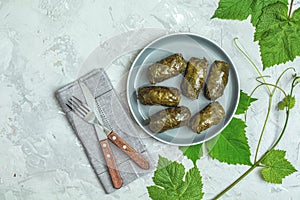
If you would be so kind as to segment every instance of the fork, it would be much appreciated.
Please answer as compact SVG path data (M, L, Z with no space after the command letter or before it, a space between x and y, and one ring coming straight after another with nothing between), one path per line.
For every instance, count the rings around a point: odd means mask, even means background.
M114 144L131 158L137 165L143 169L148 169L151 167L150 166L147 160L145 159L133 148L118 135L112 130L106 127L100 122L95 114L90 108L90 107L80 101L77 97L73 96L68 100L68 101L66 105L72 110L80 117L89 123L95 125L95 128L100 127L101 127L106 135L107 138ZM98 135L98 133L97 128L96 131L99 139L102 137Z
M101 123L95 114L90 108L90 107L85 104L75 96L72 96L68 101L67 106L71 109L80 117L89 123L94 124L96 128L98 126L99 126L103 129L109 140L125 153L140 167L143 169L149 169L150 167L149 162L145 159L133 148L117 134L111 129L103 125L103 122Z
M68 101L66 104L70 109L74 111L77 115L85 121L91 124L101 126L107 135L108 134L111 132L111 131L100 123L95 114L87 105L83 104L81 100L74 96L72 96Z
M73 111L81 118L87 122L94 125L100 145L101 148L106 162L110 176L114 187L118 189L122 186L123 182L119 171L112 151L107 139L108 139L107 134L109 134L111 131L104 127L99 123L95 114L88 106L83 104L79 99L74 96L70 98L66 104L69 108Z

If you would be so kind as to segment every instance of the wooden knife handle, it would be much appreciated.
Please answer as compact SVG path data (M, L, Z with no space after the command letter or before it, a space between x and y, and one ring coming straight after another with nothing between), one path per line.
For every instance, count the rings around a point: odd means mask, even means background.
M118 189L122 187L123 182L116 164L114 156L110 147L109 143L107 139L103 140L101 140L100 143L101 147L108 169L113 185L114 188Z
M149 169L149 162L143 158L140 154L127 143L118 135L114 132L113 131L106 137L108 137L110 141L111 141L117 146L125 153L139 166L143 169Z

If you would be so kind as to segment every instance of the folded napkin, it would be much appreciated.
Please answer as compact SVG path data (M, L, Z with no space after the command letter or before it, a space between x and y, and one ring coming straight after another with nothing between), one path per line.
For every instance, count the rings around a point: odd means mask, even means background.
M63 110L75 133L81 142L91 165L104 188L107 194L117 190L113 187L108 170L93 125L89 124L72 112L65 104L71 96L75 96L84 102L86 102L78 82L79 81L83 81L94 95L98 108L102 110L107 118L104 122L106 126L110 127L119 135L131 146L145 158L149 161L150 166L150 170L143 170L137 165L124 153L112 143L109 140L121 176L123 180L123 187L146 173L151 171L152 165L151 159L142 142L132 120L121 103L107 75L103 69L96 69L73 82L56 91L56 96Z

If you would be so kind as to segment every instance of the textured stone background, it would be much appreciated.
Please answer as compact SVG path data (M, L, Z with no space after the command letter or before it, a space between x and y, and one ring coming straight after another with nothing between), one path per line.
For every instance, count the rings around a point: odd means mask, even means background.
M55 90L78 77L83 62L98 45L105 45L106 40L121 33L142 28L159 28L171 31L189 31L198 33L213 40L223 47L232 58L240 75L242 89L249 92L254 88L256 73L234 46L232 41L234 37L238 37L239 41L256 63L260 65L258 44L253 42L253 28L249 22L209 20L217 6L217 0L162 0L146 1L126 0L122 1L110 0L0 0L0 200L88 199L114 200L119 199L149 199L146 186L152 184L151 173L110 195L105 195L92 170L89 165L83 150L68 124L53 95ZM233 189L225 195L223 199L300 199L300 175L298 171L285 179L282 185L269 184L264 182L257 171L250 175ZM232 166L223 164L206 156L197 163L203 176L205 199L209 199L219 192L248 168L244 166ZM300 170L300 122L299 102L292 111L289 127L286 134L278 148L287 150L287 158ZM255 95L261 99L251 108L247 131L252 154L254 153L259 134L260 128L267 104L266 91L262 89ZM106 71L122 97L124 97L124 77L134 56L128 55L116 60ZM187 168L192 167L192 162L183 157L177 147L165 145L150 138L141 133L148 149L156 155L160 154L174 160L182 161ZM283 115L274 108L263 143L262 151L268 148L280 131ZM271 75L274 79L284 69L282 65L265 71L265 75ZM300 71L298 57L294 62L285 64L285 66L294 66ZM288 88L289 78L284 78L282 86ZM295 97L300 100L299 88ZM281 97L276 95L275 102L279 101ZM297 8L300 4L299 0L295 2Z

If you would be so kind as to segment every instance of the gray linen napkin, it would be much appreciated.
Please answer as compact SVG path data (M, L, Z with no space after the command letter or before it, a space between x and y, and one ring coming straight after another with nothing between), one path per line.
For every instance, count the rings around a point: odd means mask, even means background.
M116 190L112 185L112 184L100 146L96 136L95 130L93 125L89 124L80 118L69 109L65 104L68 99L73 95L85 102L85 99L79 85L78 81L83 81L94 95L97 105L104 113L107 118L104 122L106 126L109 126L118 134L130 145L146 159L149 161L150 166L150 170L144 170L140 168L124 153L118 148L110 142L112 150L116 160L119 171L123 180L123 186L124 186L148 172L153 168L151 159L144 145L139 137L139 134L133 123L134 123L122 105L107 75L103 69L96 69L73 82L56 91L56 96L63 110L75 133L81 142L91 165L104 188L107 194Z

